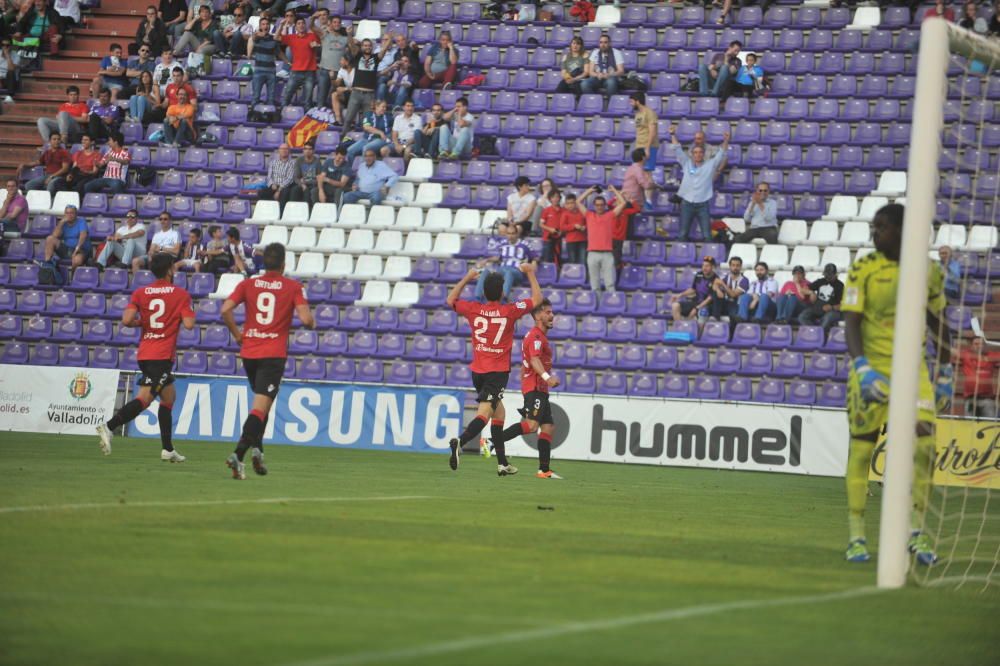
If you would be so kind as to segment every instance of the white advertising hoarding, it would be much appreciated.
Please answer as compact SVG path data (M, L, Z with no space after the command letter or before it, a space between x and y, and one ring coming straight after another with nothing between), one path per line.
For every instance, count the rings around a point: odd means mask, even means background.
M119 370L65 367L0 365L0 430L65 434L94 434L94 426L112 416L119 382Z

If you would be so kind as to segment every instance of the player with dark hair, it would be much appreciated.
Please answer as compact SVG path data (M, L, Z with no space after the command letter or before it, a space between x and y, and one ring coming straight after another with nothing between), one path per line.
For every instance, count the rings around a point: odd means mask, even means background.
M553 325L554 315L550 301L546 298L540 301L532 311L535 325L524 338L522 344L523 357L521 383L525 406L519 411L524 420L502 431L503 443L519 436L539 431L537 446L539 459L539 469L535 476L545 479L562 479L550 469L551 445L554 426L549 399L549 389L559 385L559 379L552 374L552 352L546 335Z
M473 360L470 367L479 406L475 418L467 424L460 437L449 440L451 454L449 464L452 470L458 469L461 447L478 435L490 421L491 437L496 443L499 476L517 474L517 468L509 464L503 444L503 429L505 414L502 398L510 374L510 359L516 321L533 310L542 297L540 287L536 277L534 263L523 263L519 268L529 279L531 290L531 298L506 304L500 302L503 297L503 276L498 273L489 273L484 282L485 303L459 299L464 287L478 278L480 272L472 267L447 296L447 304L467 319L472 329Z
M186 458L174 450L172 443L172 407L176 397L172 371L175 360L177 338L181 324L190 331L196 323L190 295L186 290L173 284L175 258L170 254L158 253L151 258L149 266L156 280L150 284L134 291L122 315L122 326L142 328L137 357L140 370L139 391L135 398L126 404L106 423L97 426L101 450L106 456L111 453L112 431L136 418L159 396L159 405L157 414L162 446L161 461L184 462Z
M889 391L894 339L894 325L904 213L903 205L890 204L878 210L872 222L872 235L876 251L854 262L849 271L842 308L845 318L848 353L853 359L849 374L847 404L850 438L846 485L849 513L849 545L845 554L847 561L864 562L870 559L866 546L864 514L872 455L880 432L887 423ZM932 332L937 352L937 381L932 383L926 362L920 368L911 521L910 549L920 564L931 565L936 559L928 535L921 531L922 520L931 488L936 411L947 410L953 394L953 372L950 363L950 332L939 322L945 303L943 274L938 263L930 261L927 288L926 323Z
M253 469L259 475L266 475L268 471L264 464L262 442L269 412L278 392L286 361L289 332L294 314L298 314L301 321L307 328L315 328L315 322L307 302L302 284L295 280L284 276L285 262L285 247L279 243L270 243L263 251L264 274L243 280L225 301L221 311L223 320L237 342L241 343L241 357L254 397L251 410L243 425L241 437L235 450L226 461L234 479L245 480L244 458L248 449L253 449L252 458ZM246 318L242 332L235 322L234 311L242 302L246 304Z

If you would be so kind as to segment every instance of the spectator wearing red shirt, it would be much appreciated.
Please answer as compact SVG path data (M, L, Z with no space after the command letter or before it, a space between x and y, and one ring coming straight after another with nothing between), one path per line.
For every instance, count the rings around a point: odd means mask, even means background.
M19 180L25 167L29 169L39 165L44 166L44 174L25 182L25 191L46 189L51 193L55 193L59 180L69 172L72 162L70 154L66 149L61 146L61 136L57 131L50 135L48 148L41 154L37 163L25 163L20 165L17 170L17 176Z
M86 102L80 101L80 92L78 86L71 85L66 88L67 101L59 106L55 118L38 118L37 125L39 132L44 142L48 142L51 134L56 131L66 140L67 144L73 143L83 132L82 127L89 121L89 108Z
M785 324L796 319L799 315L811 302L814 296L809 283L805 276L805 270L803 266L798 265L793 268L792 275L792 280L786 281L780 290L778 298L776 324Z
M188 93L188 101L197 108L196 92L191 84L185 80L184 69L178 66L171 71L171 82L164 88L164 93L161 97L159 105L146 111L143 116L142 123L146 125L150 123L162 123L165 119L168 107L179 103L178 92L183 89Z
M639 201L619 191L612 186L609 186L609 190L615 198L615 204L623 200L627 203L625 207L615 218L612 240L612 245L616 268L622 267L622 255L624 243L628 236L628 230L630 221L633 215L641 211L640 206L635 202Z
M937 0L934 7L928 8L925 13L922 20L927 20L928 18L939 17L943 18L949 22L955 23L955 17L954 10L946 5L945 0Z
M961 393L965 398L965 410L967 415L988 418L996 418L1000 412L997 379L1000 374L1000 351L992 352L984 350L984 339L976 336L971 342L970 346L962 349L959 353L959 361L962 377L962 388Z
M541 261L546 262L554 262L558 267L561 263L561 247L563 232L563 217L565 210L561 205L561 193L556 189L551 189L547 196L549 203L542 212L540 218L540 224L542 231L543 247Z
M614 209L609 211L606 198L599 195L594 199L594 211L588 210L583 202L598 188L590 187L582 194L577 204L578 211L584 216L587 233L587 264L591 289L596 292L600 290L602 282L606 291L616 292L616 276L613 243L615 220L624 210L628 203L624 197L620 195Z
M314 33L306 30L306 19L300 17L295 20L295 33L282 35L279 41L291 50L291 73L286 84L282 101L283 106L289 105L300 87L304 90L303 102L306 107L310 107L317 68L316 48L321 46Z
M629 200L635 202L643 202L643 207L647 209L653 209L653 196L656 186L650 174L645 168L644 163L647 156L645 149L638 148L632 151L633 164L626 169L623 180L622 191Z
M576 194L570 192L566 195L563 209L562 220L563 236L566 243L566 263L584 264L586 260L586 246L587 240L585 218L578 210Z
M89 135L85 134L81 138L81 149L72 154L72 164L68 173L61 177L54 179L52 187L55 192L66 190L76 191L82 195L84 186L90 181L98 177L102 156Z

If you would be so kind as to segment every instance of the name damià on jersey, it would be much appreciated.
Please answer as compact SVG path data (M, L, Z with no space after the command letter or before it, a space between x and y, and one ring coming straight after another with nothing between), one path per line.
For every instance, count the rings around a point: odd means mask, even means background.
M258 278L254 280L254 286L258 288L265 289L276 289L280 290L283 286L283 283L275 281L270 281Z
M172 286L152 287L146 287L143 293L150 294L159 294L172 293L177 287L170 285Z

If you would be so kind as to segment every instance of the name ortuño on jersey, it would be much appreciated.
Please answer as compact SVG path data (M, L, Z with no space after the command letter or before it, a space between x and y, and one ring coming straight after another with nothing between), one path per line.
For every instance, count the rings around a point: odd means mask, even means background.
M544 332L536 326L530 330L523 340L522 345L522 393L527 394L534 391L549 392L549 387L546 381L535 371L530 362L532 358L539 358L545 372L552 372L552 354L548 339Z
M455 302L454 307L455 311L467 319L472 329L473 360L470 366L471 371L477 373L510 372L510 358L516 321L526 314L530 313L534 306L531 298L507 304L495 303L482 303L460 300Z
M158 280L146 286L138 289L132 293L128 307L136 309L140 316L142 332L137 353L137 360L174 360L176 353L176 343L182 318L195 316L191 303L191 296L186 290L166 280Z
M287 343L293 316L296 307L307 303L302 283L272 271L258 276L247 278L238 285L229 297L235 304L245 303L246 311L241 352L241 358L287 358Z

